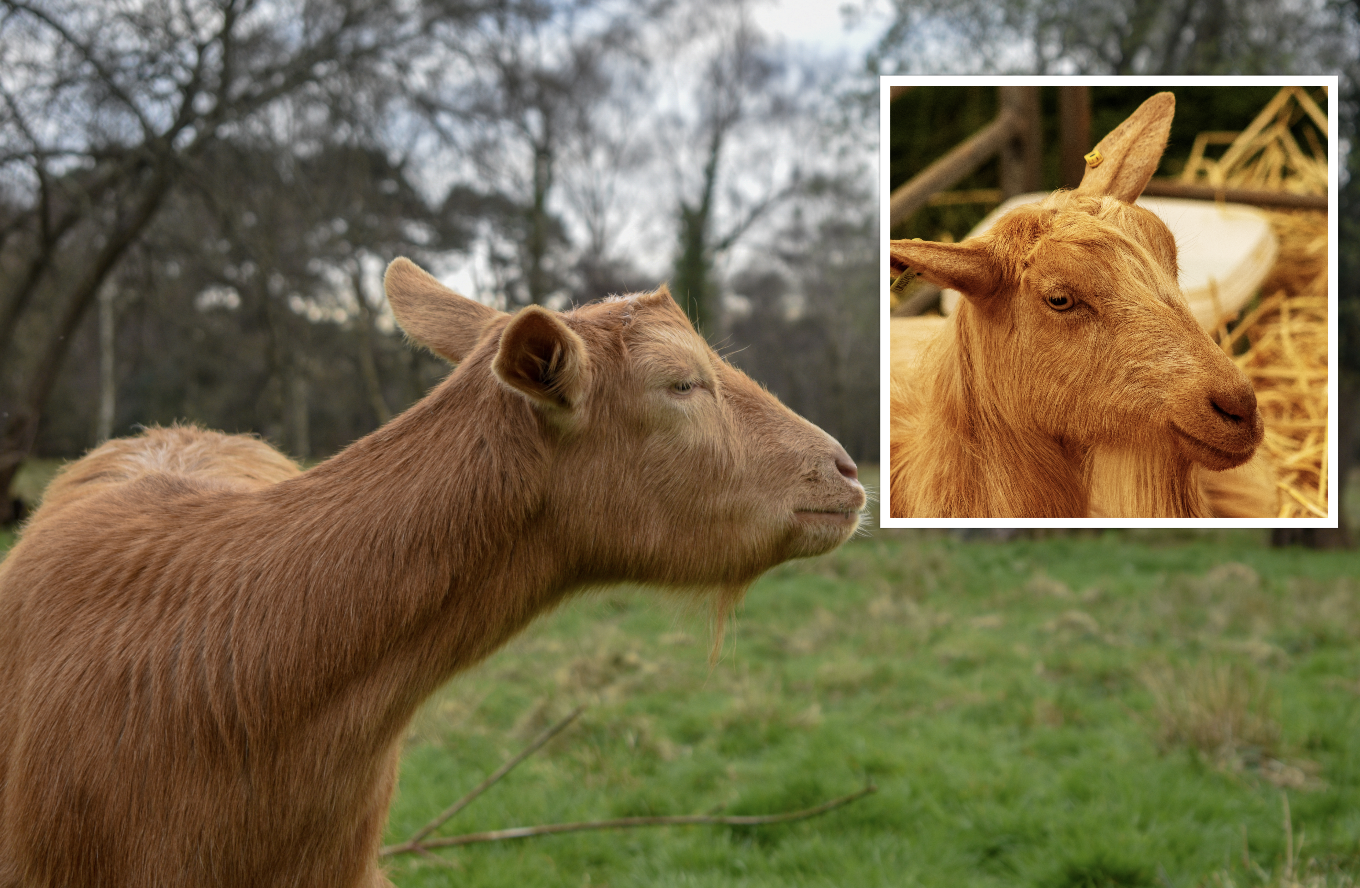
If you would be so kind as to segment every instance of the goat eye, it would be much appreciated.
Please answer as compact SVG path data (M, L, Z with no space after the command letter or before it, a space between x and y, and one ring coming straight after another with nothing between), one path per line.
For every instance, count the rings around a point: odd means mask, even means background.
M672 384L670 388L674 393L683 394L690 392L694 387L694 383L690 381L680 381Z
M1049 306L1056 311L1065 311L1073 307L1074 301L1070 295L1065 294L1055 294L1049 295L1046 299Z

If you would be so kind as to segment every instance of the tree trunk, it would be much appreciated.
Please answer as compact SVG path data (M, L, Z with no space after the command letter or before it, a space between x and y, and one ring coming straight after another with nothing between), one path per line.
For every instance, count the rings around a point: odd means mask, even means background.
M529 301L534 304L542 304L549 294L550 284L547 273L546 262L549 245L549 221L547 207L547 198L553 182L553 150L551 146L551 133L546 131L549 124L545 122L544 139L534 148L533 191L526 248L527 252L527 267L526 272Z
M19 466L29 454L35 439L42 411L49 397L76 331L104 282L126 250L147 226L159 208L173 181L168 162L157 169L129 215L115 224L103 246L78 281L64 311L43 347L40 358L31 372L21 378L12 390L11 401L0 406L0 490L8 491Z
M287 405L289 434L293 456L300 460L307 460L311 454L307 379L302 368L295 362L289 365L286 382L287 388Z
M724 135L721 125L717 125L711 135L698 204L690 204L682 199L679 208L680 252L676 262L673 296L686 312L701 335L713 333L708 329L714 313L711 273L712 252L710 242L712 204Z
M373 409L379 425L384 425L391 419L392 415L383 395L373 348L373 334L374 326L373 311L367 300L363 285L362 267L356 262L356 267L352 272L352 283L358 308L356 327L358 342L358 359L369 401Z
M99 329L100 385L96 438L96 444L102 443L112 437L114 420L116 391L115 378L115 322L114 301L117 289L110 285L106 285L99 291Z

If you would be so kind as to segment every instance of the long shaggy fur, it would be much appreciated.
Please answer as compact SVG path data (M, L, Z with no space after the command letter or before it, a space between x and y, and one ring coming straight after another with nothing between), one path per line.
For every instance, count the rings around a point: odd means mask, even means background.
M779 561L830 551L853 533L865 496L844 449L707 349L666 292L588 306L562 316L538 310L508 317L455 295L402 259L388 274L389 296L406 331L459 365L430 395L392 422L306 473L259 440L176 426L105 444L64 471L0 569L0 883L3 888L233 888L386 886L375 861L406 725L419 703L450 676L487 656L535 617L577 590L623 581L732 594Z

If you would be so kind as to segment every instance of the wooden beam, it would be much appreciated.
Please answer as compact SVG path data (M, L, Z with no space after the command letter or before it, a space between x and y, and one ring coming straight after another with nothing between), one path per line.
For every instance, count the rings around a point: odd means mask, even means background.
M1024 123L1015 111L1003 108L997 118L892 192L890 199L890 225L896 226L924 206L933 194L949 188L974 171L1003 147Z
M1149 196L1168 197L1221 201L1253 205L1261 207L1328 210L1328 198L1324 195L1308 195L1279 191L1231 188L1218 188L1202 185L1192 185L1172 180L1151 180L1142 193Z

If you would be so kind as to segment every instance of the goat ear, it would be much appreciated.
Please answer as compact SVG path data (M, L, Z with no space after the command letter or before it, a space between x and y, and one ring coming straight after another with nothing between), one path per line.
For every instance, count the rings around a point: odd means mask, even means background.
M680 303L672 294L667 283L663 282L653 291L641 294L636 297L639 304L663 306L668 305L673 306L675 310L683 314L684 310Z
M675 303L675 300L669 289L668 283L662 282L655 290L641 297L647 301L662 302L668 300Z
M1075 192L1101 196L1108 195L1128 203L1134 202L1144 189L1156 170L1167 143L1175 108L1174 94L1163 91L1148 99L1129 117L1100 141L1093 152L1087 156L1087 166L1082 180Z
M452 363L460 363L476 344L487 325L503 313L463 296L448 288L408 259L402 257L390 262L384 277L384 289L397 322L411 339Z
M956 244L914 240L890 241L890 258L895 270L905 266L940 287L954 289L972 298L985 298L1003 286L1004 270L986 246L975 239Z
M585 391L588 373L588 360L584 341L552 312L531 304L513 316L502 332L498 351L492 365L493 372L502 383L526 396L540 406L569 410L577 404Z

